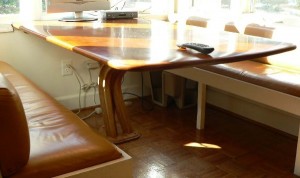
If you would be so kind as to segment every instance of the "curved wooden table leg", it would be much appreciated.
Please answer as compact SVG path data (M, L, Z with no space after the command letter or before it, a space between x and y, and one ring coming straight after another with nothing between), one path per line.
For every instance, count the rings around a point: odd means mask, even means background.
M111 77L109 74L109 68L102 66L100 72L98 80L99 86L99 96L102 109L103 117L105 126L106 136L109 137L117 137L117 130L115 121L114 116L112 100L111 95L111 88L110 84L107 83L108 80L109 82Z
M122 79L126 71L115 70L107 66L103 65L101 68L99 76L99 94L103 115L106 133L107 138L114 143L120 143L128 141L139 138L140 136L138 133L134 132L132 127L130 123L129 117L123 99L121 87ZM119 122L122 130L118 132L116 124L117 118Z

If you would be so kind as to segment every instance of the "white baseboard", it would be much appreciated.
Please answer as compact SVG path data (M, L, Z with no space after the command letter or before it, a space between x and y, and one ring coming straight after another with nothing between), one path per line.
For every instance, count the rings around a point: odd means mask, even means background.
M66 107L71 110L79 109L79 93L75 94L68 95L64 96L56 97L54 98ZM88 93L85 94L82 90L81 95L81 108L96 106L100 104L98 92L98 89L96 92L95 98L96 104L94 101L94 92L92 88ZM130 85L132 86L128 86L122 87L122 91L128 93L132 93L136 95L141 96L141 87L138 85ZM128 99L135 98L135 96L134 95L126 94L124 95L124 99ZM84 103L84 98L86 98L86 103Z

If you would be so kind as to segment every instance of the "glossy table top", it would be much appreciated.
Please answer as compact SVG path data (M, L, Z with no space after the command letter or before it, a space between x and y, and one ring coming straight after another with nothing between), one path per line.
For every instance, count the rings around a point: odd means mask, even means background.
M226 32L217 32L208 30L203 28L170 23L161 21L141 19L131 19L129 20L97 21L91 22L80 22L38 21L23 23L20 25L15 25L16 28L43 38L50 42L78 53L90 58L117 70L143 70L166 69L194 66L201 64L213 64L231 62L271 55L295 49L297 47L291 43L278 42L268 39ZM193 50L180 50L175 44L184 42L196 42L206 44L214 47L216 50L208 55L205 55Z

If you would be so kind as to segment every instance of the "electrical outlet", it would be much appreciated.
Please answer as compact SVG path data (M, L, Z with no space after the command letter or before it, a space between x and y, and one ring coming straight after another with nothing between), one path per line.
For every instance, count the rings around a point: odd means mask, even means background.
M71 65L71 60L62 60L61 63L61 68L62 76L72 75L73 74L73 70L72 69L69 65Z

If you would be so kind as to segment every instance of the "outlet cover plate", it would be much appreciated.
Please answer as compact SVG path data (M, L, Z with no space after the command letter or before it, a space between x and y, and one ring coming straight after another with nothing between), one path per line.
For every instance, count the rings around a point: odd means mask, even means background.
M61 63L61 68L62 76L66 76L74 74L73 73L73 72L72 68L67 65L71 65L71 60L62 60Z

